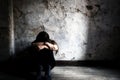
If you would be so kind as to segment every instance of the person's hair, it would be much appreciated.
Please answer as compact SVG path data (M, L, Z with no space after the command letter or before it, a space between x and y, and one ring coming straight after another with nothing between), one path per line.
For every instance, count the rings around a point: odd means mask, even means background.
M33 42L48 42L50 40L49 35L47 32L43 31L41 31L37 36L35 41Z

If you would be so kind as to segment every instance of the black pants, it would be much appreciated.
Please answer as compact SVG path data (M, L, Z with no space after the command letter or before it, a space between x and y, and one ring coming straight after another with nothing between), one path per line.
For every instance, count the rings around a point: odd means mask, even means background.
M44 76L44 80L51 80L51 71L50 73L51 69L51 66L49 65L38 65L37 78L37 80L43 80L42 71L46 72L45 73Z

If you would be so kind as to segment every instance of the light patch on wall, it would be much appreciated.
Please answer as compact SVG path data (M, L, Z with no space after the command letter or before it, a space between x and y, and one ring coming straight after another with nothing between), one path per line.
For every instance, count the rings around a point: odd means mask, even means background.
M85 55L86 47L87 46L83 44L86 43L87 43L87 36L88 32L87 34L88 30L87 32L88 28L88 18L82 14L78 13L68 13L66 19L65 17L66 25L65 24L66 31L65 36L66 36L64 40L65 41L58 40L60 43L60 54L62 54L63 57L63 55L64 53L64 57L63 58L62 56L62 60L83 60ZM56 59L59 59L59 57L56 57Z

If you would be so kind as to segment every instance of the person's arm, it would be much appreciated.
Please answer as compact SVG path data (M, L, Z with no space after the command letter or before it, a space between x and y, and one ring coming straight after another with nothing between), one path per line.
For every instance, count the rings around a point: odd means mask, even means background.
M41 50L45 48L48 49L49 49L49 46L45 45L44 42L36 42L38 43L33 43L33 45L38 47L40 51Z
M58 51L58 45L56 43L44 42L46 43L42 42L36 42L38 43L34 43L32 44L36 46L41 50L45 48L48 49L55 51Z
M51 50L56 51L58 51L58 46L55 42L53 45L52 43L46 42L45 44L49 46Z

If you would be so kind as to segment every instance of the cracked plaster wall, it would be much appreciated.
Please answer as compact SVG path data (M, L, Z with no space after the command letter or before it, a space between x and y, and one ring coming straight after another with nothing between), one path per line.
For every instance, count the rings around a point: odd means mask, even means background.
M119 34L120 28L120 24L118 20L120 19L119 12L120 14L119 4L119 0L116 1L112 0L100 1L102 0L14 0L14 10L15 30L15 48L16 52L18 52L30 45L30 44L35 38L38 33L43 30L47 31L52 39L56 40L59 46L59 53L54 57L58 60L89 60L98 60L111 59L115 59L117 55L118 57L119 55L119 41L120 39Z

